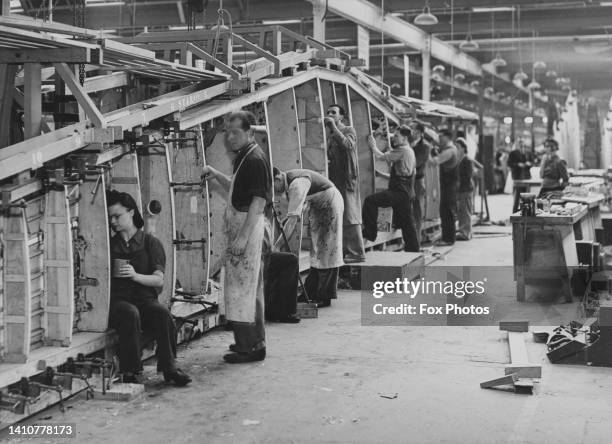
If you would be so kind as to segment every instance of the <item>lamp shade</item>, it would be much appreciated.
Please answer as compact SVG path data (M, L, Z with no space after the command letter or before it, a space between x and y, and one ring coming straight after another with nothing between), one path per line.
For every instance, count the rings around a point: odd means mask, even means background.
M557 77L557 72L554 70L548 70L545 75L546 75L546 77L552 78Z
M423 10L423 12L415 17L414 24L421 26L430 26L438 24L438 20L436 16L431 13L428 5L426 5Z
M541 60L537 60L539 61L535 61L533 66L534 68L535 69L542 70L546 69L547 66L545 62Z
M499 53L495 56L495 57L490 63L492 66L497 67L503 67L507 66L507 62L503 59Z
M521 69L514 75L514 80L517 81L522 81L527 80L528 77L526 73Z
M534 80L528 84L527 88L531 90L540 89L541 87L541 85L536 81Z
M465 40L460 43L459 48L464 51L475 51L479 49L479 44L475 41L473 40L471 35L468 34Z

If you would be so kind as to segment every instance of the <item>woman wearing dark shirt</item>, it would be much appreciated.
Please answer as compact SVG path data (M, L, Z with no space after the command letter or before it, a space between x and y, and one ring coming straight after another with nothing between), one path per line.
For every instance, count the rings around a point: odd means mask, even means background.
M107 194L109 225L115 233L110 242L111 262L114 268L115 260L122 259L130 261L114 269L111 287L110 326L118 331L119 339L119 360L124 382L141 383L145 380L142 375L142 364L141 329L151 335L156 341L157 369L163 373L165 380L182 387L191 381L190 377L176 367L176 328L171 314L168 309L157 301L158 290L163 286L165 261L164 249L160 241L153 236L142 231L144 222L135 202L131 195L110 190Z

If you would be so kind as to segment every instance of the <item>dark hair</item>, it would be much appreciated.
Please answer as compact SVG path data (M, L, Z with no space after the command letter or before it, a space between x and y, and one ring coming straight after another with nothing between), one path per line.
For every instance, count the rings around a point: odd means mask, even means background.
M252 126L256 125L256 119L253 113L249 111L242 110L240 111L234 112L229 115L228 122L238 119L241 123L241 129L245 131L250 130Z
M280 169L276 167L273 167L273 177L275 178L282 173Z
M446 129L442 130L441 130L439 134L441 136L445 136L451 139L453 138L452 133L450 130Z
M547 144L553 145L553 149L555 150L559 150L559 146L557 141L555 139L551 138L547 138L544 143L544 145L548 145Z
M120 192L116 190L108 190L106 193L107 207L117 204L119 204L129 210L133 210L133 222L136 227L140 229L144 226L144 221L135 201L133 197L129 194L124 192Z
M411 125L414 126L415 129L421 133L423 133L425 132L425 128L424 125L419 122L412 122Z
M326 108L328 109L333 107L337 107L341 116L343 116L345 115L345 111L343 107L341 105L334 103L330 105Z
M405 125L401 125L397 130L401 135L408 138L411 136L412 132L409 127Z

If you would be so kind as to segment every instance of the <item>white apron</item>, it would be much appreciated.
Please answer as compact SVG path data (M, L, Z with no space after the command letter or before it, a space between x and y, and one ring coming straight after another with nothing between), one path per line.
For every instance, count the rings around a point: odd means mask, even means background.
M310 256L310 266L319 269L327 269L339 267L344 265L342 244L343 236L343 221L344 203L341 195L335 186L328 189L314 194L307 198L308 205L308 215L311 239Z
M230 253L229 248L238 235L249 213L239 211L233 207L232 200L235 178L241 167L244 160L256 146L253 146L243 158L232 178L226 209L224 216L225 250L222 273L223 278L224 308L226 319L230 321L251 323L255 322L256 301L259 277L262 265L262 247L265 225L265 217L263 213L257 217L256 223L250 233L245 252L241 255L237 256Z

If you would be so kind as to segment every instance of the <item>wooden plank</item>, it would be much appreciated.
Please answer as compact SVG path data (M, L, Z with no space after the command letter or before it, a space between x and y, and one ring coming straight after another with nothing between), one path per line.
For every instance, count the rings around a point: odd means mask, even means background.
M110 265L109 232L105 191L106 187L104 175L88 175L83 183L79 188L80 200L78 204L78 240L85 248L78 249L79 257L80 278L93 278L97 280L97 286L76 287L76 291L79 302L75 312L75 321L76 327L79 331L102 332L107 329L110 298Z
M524 339L524 335L522 332L518 332L508 331L508 339L510 351L511 363L514 364L518 364L529 363L527 351Z
M24 137L27 139L40 135L41 130L42 108L41 85L41 67L39 63L26 63L24 66L24 76L25 80L24 87Z
M302 167L302 162L300 144L299 125L294 90L291 88L277 95L270 97L265 104L266 119L270 135L270 147L273 166L285 171ZM303 230L301 219L289 241L291 252L298 254L301 249ZM286 216L288 204L286 196L275 196L280 201L278 208L282 220ZM275 237L279 234L276 230Z
M540 365L518 364L513 364L505 367L505 375L516 374L520 378L541 378L542 368Z
M14 81L17 70L17 66L5 64L0 64L0 148L7 146L11 143L10 136L13 101L9 99L13 94L14 86Z
M529 329L529 321L500 321L499 326L499 330L509 331L516 332L527 332Z
M46 318L45 339L46 343L57 341L64 346L70 345L74 315L74 277L72 243L72 230L68 202L67 191L64 187L60 190L52 189L47 192L45 216L46 220L45 229L46 298L45 305ZM58 223L56 219L62 219L64 223Z
M482 388L491 388L500 386L505 385L514 385L517 380L518 380L518 376L514 374L506 375L506 376L487 381L481 383L480 386Z
M210 229L208 201L201 186L185 187L174 186L173 190L174 194L176 235L173 237L178 240L206 240ZM205 294L207 290L207 277L203 272L207 267L209 259L209 246L207 240L203 243L197 243L173 245L176 256L176 279L180 284L183 290L200 294ZM199 144L189 141L173 148L171 158L171 174L173 182L200 182L201 174L204 164L204 151ZM220 223L217 227L221 230L224 223Z
M54 63L54 66L57 72L75 97L80 106L84 109L85 113L94 126L100 128L106 128L106 120L93 101L77 80L68 65L64 63Z
M311 169L327 176L327 147L326 136L323 121L323 111L321 100L319 84L316 78L295 88L295 92L299 124L300 144L302 148L302 166L307 169Z
M349 100L354 126L357 136L357 142L359 169L359 182L362 204L366 197L374 193L375 187L374 156L367 143L367 137L372 133L371 120L368 103L362 96L354 92L354 90L350 89L349 96Z
M72 48L56 48L34 49L6 49L0 48L0 59L11 64L36 63L55 63L59 62L68 63L88 63L98 65L102 65L101 51L89 48L76 47Z
M128 153L112 162L110 171L109 184L110 188L122 192L130 194L136 202L138 207L142 215L142 200L138 166L138 161L136 153Z
M143 215L145 222L144 230L159 239L163 246L166 256L166 266L164 272L164 285L157 299L163 304L169 307L171 303L170 300L174 293L174 286L176 278L176 262L175 249L172 243L175 235L174 195L170 186L171 177L170 164L170 149L164 144L155 144L150 146L145 146L138 152L138 161L142 200L144 209ZM160 203L161 210L155 214L149 210L153 201ZM157 132L146 132L150 136L161 138L161 134Z
M30 352L30 331L31 295L30 264L28 249L26 244L27 238L26 211L22 208L9 208L6 213L5 226L7 233L5 237L5 248L6 260L4 270L4 286L5 334L5 362L25 362ZM23 276L23 279L12 279L13 276ZM10 318L16 316L21 318Z

